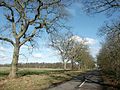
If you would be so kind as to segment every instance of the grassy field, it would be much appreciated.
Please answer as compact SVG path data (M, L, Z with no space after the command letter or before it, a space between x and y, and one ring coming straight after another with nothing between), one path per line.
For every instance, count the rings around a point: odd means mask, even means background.
M41 68L43 69L37 68L19 68L18 74L19 78L15 79L7 79L7 75L9 74L9 68L7 67L0 67L0 90L42 90L51 86L51 85L55 85L59 83L63 82L67 80L70 80L72 77L77 75L81 73L80 71L73 71L67 70L65 71L61 69L51 69Z

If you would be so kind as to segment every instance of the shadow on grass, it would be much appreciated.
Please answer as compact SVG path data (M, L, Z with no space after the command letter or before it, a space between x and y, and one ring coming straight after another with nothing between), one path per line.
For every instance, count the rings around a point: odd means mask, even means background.
M70 71L68 70L19 70L17 73L18 77L29 75L38 75L42 74L46 75L58 73L57 74L63 73L67 71ZM0 77L8 76L9 75L9 71L0 71Z
M0 73L0 77L3 77L9 75L9 72L5 72L3 71L1 72Z
M47 75L57 73L57 74L66 72L63 70L31 70L33 71L29 70L22 70L17 73L19 77L20 76L33 75L38 75L42 74Z

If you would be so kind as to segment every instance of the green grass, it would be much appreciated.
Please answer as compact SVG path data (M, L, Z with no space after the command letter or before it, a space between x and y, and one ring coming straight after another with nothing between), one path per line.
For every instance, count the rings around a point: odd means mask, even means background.
M40 70L42 69L38 70L33 70L27 69L29 70L22 70L18 71L18 75L20 76L31 75L38 75L42 74L46 75L52 73L64 73L66 71L62 70Z
M0 67L0 80L4 77L6 77L9 73L10 68L8 67Z
M43 74L56 73L62 73L65 71L61 69L56 69L42 68L43 69L39 68L19 68L17 73L19 77L20 76L31 75L38 75ZM10 71L10 68L8 67L0 67L0 77L3 77L8 75Z

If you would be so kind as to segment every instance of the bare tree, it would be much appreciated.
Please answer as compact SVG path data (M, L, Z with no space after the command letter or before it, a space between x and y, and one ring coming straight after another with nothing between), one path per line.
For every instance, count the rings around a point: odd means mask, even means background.
M73 36L71 32L67 32L67 33L56 35L58 34L51 36L50 40L51 42L50 46L59 52L60 55L63 63L63 69L67 70L66 69L66 65L69 60L68 55L70 53L68 53L71 49L73 47L72 43L73 45L73 40L71 40L69 39Z
M106 12L107 15L111 15L116 12L119 13L120 11L120 1L118 0L79 0L81 1L83 5L83 9L88 13L92 14L97 13Z
M17 77L17 66L19 58L20 48L23 45L27 43L29 45L34 45L35 40L37 40L37 38L41 37L40 34L41 36L40 32L45 30L48 32L46 33L51 33L56 30L60 30L60 27L65 24L61 21L64 21L68 15L67 10L66 12L65 8L68 4L71 1L65 2L63 1L65 0L0 0L0 8L3 13L1 12L4 17L4 25L0 30L0 40L7 42L8 42L14 47L12 63L11 64L11 68L9 76L10 78L14 78Z
M113 21L110 22L112 23L108 23L108 22L104 24L106 25L104 25L99 29L99 33L97 33L101 36L103 36L109 39L112 39L117 38L119 42L120 40L120 22L119 17L117 21L117 19Z

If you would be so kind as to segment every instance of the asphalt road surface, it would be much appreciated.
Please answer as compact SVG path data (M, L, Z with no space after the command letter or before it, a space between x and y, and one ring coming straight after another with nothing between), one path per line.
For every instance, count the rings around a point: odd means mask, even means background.
M103 90L102 85L100 84L102 81L100 74L98 70L93 70L95 71L90 71L75 77L71 80L67 82L61 84L54 87L52 87L46 90Z

